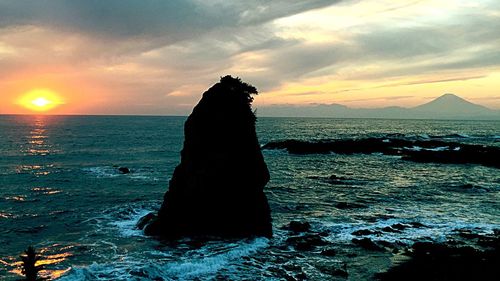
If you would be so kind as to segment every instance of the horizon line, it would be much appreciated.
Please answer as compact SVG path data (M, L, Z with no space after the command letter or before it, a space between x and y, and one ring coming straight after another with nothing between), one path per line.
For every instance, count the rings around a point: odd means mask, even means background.
M354 119L367 120L365 119L378 120L418 120L427 121L431 120L438 121L489 121L498 122L498 119L490 119L472 118L468 119L452 118L402 118L380 117L336 117L320 116L316 117L308 116L257 116L257 118L266 118L289 119L291 118L296 119L339 119L343 120ZM171 117L186 118L190 115L169 115L135 114L0 114L0 117L7 116L15 116L38 117L44 116L53 117Z

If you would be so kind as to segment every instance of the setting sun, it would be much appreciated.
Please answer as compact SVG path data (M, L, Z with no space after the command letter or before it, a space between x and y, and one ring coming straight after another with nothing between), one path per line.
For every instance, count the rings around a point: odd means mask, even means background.
M50 90L46 89L36 89L27 93L19 99L18 103L23 106L31 110L36 111L42 112L50 110L64 103L62 102L60 97L54 92Z

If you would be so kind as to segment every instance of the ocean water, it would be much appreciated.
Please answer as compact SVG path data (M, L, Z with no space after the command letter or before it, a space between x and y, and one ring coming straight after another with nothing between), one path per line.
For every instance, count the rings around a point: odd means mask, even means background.
M385 227L400 223L409 225L419 223L425 227L411 227L395 232L380 232L370 237L379 241L396 242L409 245L416 241L441 241L459 229L488 233L500 228L500 174L498 169L476 165L449 165L403 161L398 157L379 155L292 155L280 150L263 150L272 177L265 190L273 212L274 238L210 241L183 240L176 243L163 243L144 236L134 225L140 217L159 208L173 170L180 160L179 153L182 146L184 117L48 116L0 116L0 265L0 280L17 280L20 273L19 255L31 244L41 251L45 268L42 275L60 280L282 280L285 275L298 279L323 280L332 278L325 267L344 267L352 280L369 279L373 273L385 270L394 262L393 254L364 251L352 245L353 232L362 229L377 231ZM261 145L273 140L296 139L312 140L337 138L382 137L392 133L409 138L438 138L452 141L500 146L500 121L450 121L351 119L258 118L257 129ZM321 248L309 251L298 251L285 242L290 234L281 227L293 220L306 220L340 253L333 258L320 255ZM349 178L347 183L334 185L325 180L330 174ZM118 167L128 167L133 172L125 175L118 173Z

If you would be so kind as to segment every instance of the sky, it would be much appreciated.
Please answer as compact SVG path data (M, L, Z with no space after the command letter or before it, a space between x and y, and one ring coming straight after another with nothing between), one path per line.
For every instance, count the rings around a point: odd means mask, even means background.
M0 0L0 114L30 113L31 109L22 105L23 97L34 92L47 92L56 97L50 114L120 114L187 115L203 93L223 75L231 74L257 87L260 93L253 102L256 108L277 105L343 104L352 107L416 106L446 93L453 93L468 100L495 109L500 109L500 0L398 0L277 0L273 1L255 0L171 0L167 1L97 0Z

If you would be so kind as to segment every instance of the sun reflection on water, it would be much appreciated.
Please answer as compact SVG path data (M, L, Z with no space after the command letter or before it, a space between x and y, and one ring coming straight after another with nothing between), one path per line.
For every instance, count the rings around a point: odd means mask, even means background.
M53 163L48 165L23 165L17 166L14 171L18 174L33 174L37 176L45 176L51 174L50 169L54 167Z
M52 152L52 147L47 141L48 137L47 126L47 116L36 116L33 123L33 127L30 131L27 137L28 141L27 142L28 146L23 152L29 155L42 156L48 155Z
M60 190L56 190L51 188L45 187L35 187L31 189L34 193L35 192L43 194L50 195L59 193L63 192Z

